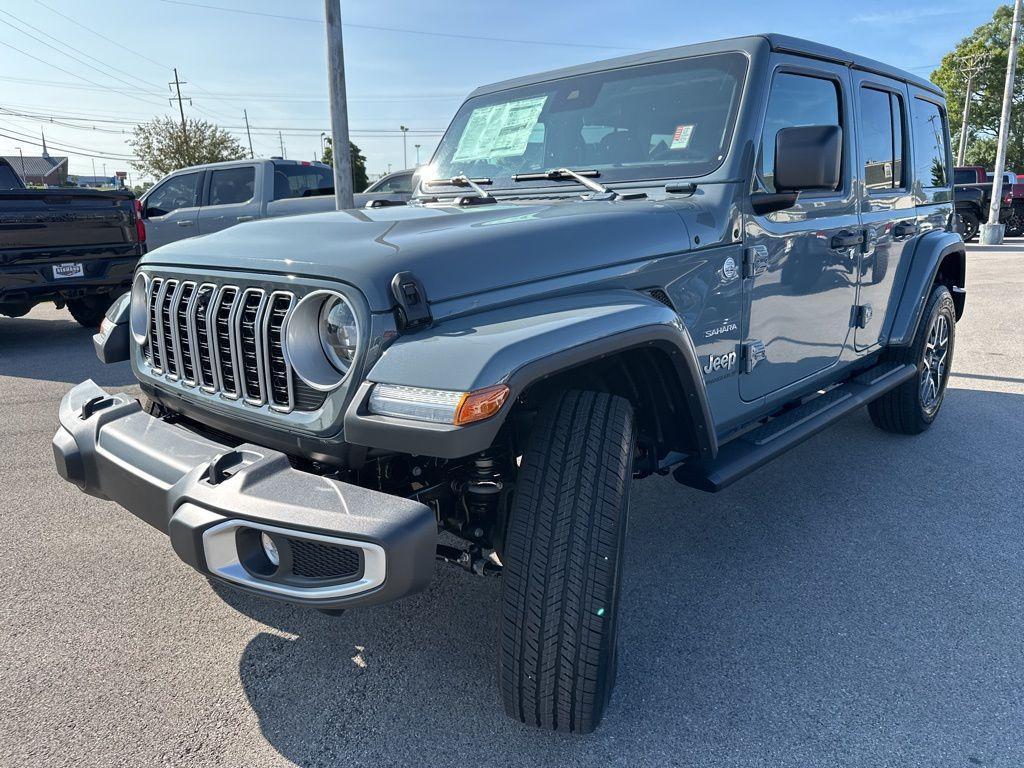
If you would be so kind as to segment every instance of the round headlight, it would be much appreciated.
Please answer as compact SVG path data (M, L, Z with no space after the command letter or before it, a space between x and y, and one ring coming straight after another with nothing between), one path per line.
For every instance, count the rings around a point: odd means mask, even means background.
M144 272L138 272L134 279L131 292L130 307L130 327L133 338L137 344L142 345L147 341L150 328L150 316L148 304L149 288L149 278Z
M359 340L359 326L353 305L337 291L319 290L304 296L287 316L283 330L285 357L297 375L311 387L320 391L329 391L337 387L344 381L358 354Z
M355 313L347 301L340 296L324 302L320 317L320 336L323 349L332 365L342 374L347 374L355 358L358 346L358 331Z

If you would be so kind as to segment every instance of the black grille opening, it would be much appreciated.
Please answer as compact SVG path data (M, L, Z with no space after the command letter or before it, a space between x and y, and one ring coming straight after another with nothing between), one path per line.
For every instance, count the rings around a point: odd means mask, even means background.
M209 308L209 304L215 293L214 286L203 286L199 290L195 308L195 315L197 366L197 381L201 386L211 389L216 389L216 383L210 347L210 331L207 321L207 312Z
M233 396L238 395L238 390L234 370L234 359L231 347L230 321L231 313L238 292L232 288L225 288L222 292L220 302L215 313L215 335L218 352L219 369L224 392Z
M291 295L275 294L271 299L266 322L267 365L269 396L272 404L285 407L290 406L288 367L283 352L283 324L292 304Z
M291 552L292 562L291 570L294 575L312 579L336 580L357 577L362 569L362 553L359 549L299 538L288 537L287 541Z
M173 318L172 313L172 305L178 285L177 281L168 280L166 286L159 310L159 315L161 323L161 334L163 341L163 351L167 373L172 376L179 376L180 372L176 353L173 342L172 327Z
M181 352L181 360L179 361L183 379L188 382L195 382L195 370L192 359L191 339L188 329L188 312L189 304L195 290L195 283L185 283L182 288L177 307L175 320Z
M239 318L239 337L240 369L246 395L249 399L262 403L263 397L258 364L257 321L263 300L263 292L259 290L251 290L244 293Z
M157 300L162 283L162 279L155 279L151 281L149 308L149 333L144 352L148 357L152 365L158 370L163 368L157 335Z

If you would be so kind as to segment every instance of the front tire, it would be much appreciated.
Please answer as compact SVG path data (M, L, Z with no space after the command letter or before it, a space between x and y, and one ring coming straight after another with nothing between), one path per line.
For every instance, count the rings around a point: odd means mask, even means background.
M613 689L616 664L616 636L622 560L635 438L632 406L626 399L605 393L572 391L556 396L539 413L519 470L503 555L501 631L499 653L499 681L506 713L525 723L556 731L588 733L598 726Z
M896 362L917 364L918 375L869 404L869 413L874 424L885 431L911 435L920 434L933 423L940 409L948 380L954 351L956 314L951 293L945 285L937 285L933 289L913 344L890 355L889 359Z

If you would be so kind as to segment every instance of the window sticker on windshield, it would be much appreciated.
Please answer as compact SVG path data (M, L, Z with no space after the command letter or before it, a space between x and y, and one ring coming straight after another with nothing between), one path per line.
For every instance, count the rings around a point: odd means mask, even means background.
M677 126L674 133L670 149L683 149L687 148L690 142L694 128L695 127L691 124Z
M547 95L474 109L461 136L452 161L457 162L492 159L523 154L546 101Z

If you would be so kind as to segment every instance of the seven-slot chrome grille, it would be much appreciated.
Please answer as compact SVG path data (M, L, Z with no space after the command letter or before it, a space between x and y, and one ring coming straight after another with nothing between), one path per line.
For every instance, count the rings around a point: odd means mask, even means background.
M283 326L286 318L298 300L291 291L214 284L199 281L154 277L150 280L147 300L150 323L149 334L142 348L143 355L153 374L201 390L206 393L286 412L295 409L305 410L323 399L303 397L306 387L299 384L283 354Z

